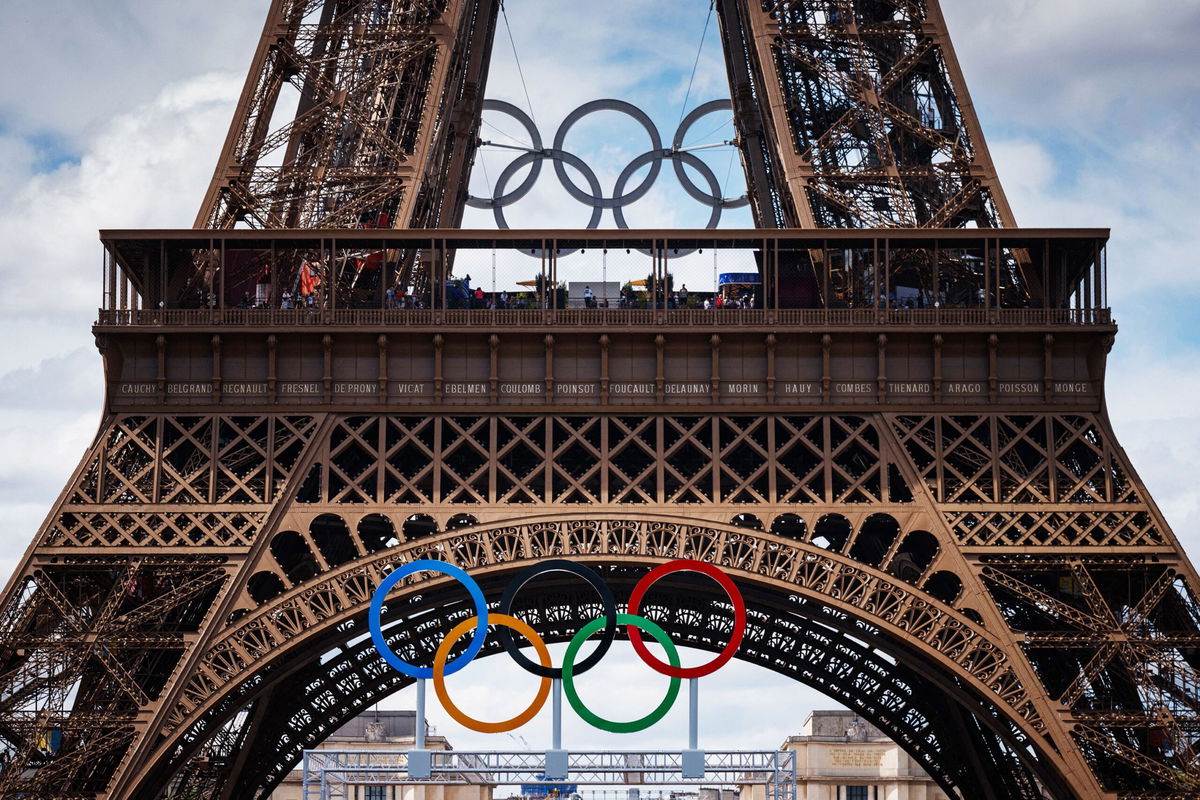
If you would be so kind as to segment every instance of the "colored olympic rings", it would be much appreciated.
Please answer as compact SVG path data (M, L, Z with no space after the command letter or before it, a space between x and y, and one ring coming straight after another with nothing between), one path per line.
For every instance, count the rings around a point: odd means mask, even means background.
M485 733L497 733L510 731L520 727L533 719L544 704L550 692L552 681L550 677L543 677L534 701L523 711L509 720L491 723L477 720L463 713L451 700L444 683L446 660L453 645L469 630L474 626L477 633L480 629L477 616L460 622L444 639L436 652L433 669L433 679L435 691L444 708L451 717L469 729ZM528 639L534 647L543 668L549 668L552 659L544 642L528 624L509 615L496 613L492 614L489 621L500 630L516 630Z
M428 667L417 667L402 660L391 649L383 635L381 621L383 603L388 593L402 579L416 572L427 571L437 572L454 578L464 585L471 597L475 607L478 623L473 637L466 650L446 668L445 674L452 674L462 669L476 656L483 645L489 620L487 604L479 585L462 569L444 562L432 560L418 560L397 568L384 579L372 597L368 618L369 629L376 649L388 664L401 673L416 678L433 678L433 670Z
M553 559L531 566L511 579L495 612L489 613L481 588L464 570L444 562L423 559L398 567L383 580L371 599L368 623L374 645L385 661L397 671L414 678L432 678L437 696L450 716L469 729L486 733L509 732L529 722L544 706L554 679L561 679L564 693L575 712L590 725L609 732L624 733L643 730L659 722L676 702L682 678L698 678L715 672L735 655L744 635L746 620L745 602L733 581L715 566L694 560L677 560L655 567L636 584L630 597L627 613L618 613L612 591L593 569L572 561ZM649 589L661 578L677 572L693 572L709 576L723 588L734 609L734 626L729 641L717 657L698 667L682 668L677 648L661 626L637 613ZM387 594L405 577L422 571L439 573L457 579L468 591L476 614L458 623L439 644L432 668L414 666L392 652L383 634L381 618ZM527 708L508 720L490 722L474 719L460 710L451 700L444 678L464 668L480 652L491 625L503 647L520 667L542 679L535 698ZM575 683L576 677L595 666L605 656L621 627L626 629L636 652L649 667L671 679L664 699L647 715L631 721L612 721L591 711L580 698ZM585 624L568 643L561 667L555 668L544 641L529 624L510 614L519 591L536 577L556 571L581 578L597 592L603 613ZM650 654L641 633L646 632L665 649L668 664ZM603 632L595 651L576 665L580 649L596 632ZM537 663L521 652L512 632L522 635L535 649ZM474 633L467 647L457 658L449 660L451 650L470 630Z
M746 628L746 610L743 598L730 578L713 565L693 560L678 560L658 566L642 578L631 593L629 603L629 614L636 615L646 591L662 577L677 572L689 571L706 575L714 579L725 591L733 605L735 620L729 642L718 656L706 664L691 668L681 668L677 663L665 664L648 651L638 629L632 626L628 629L631 642L641 659L657 671L675 678L698 678L711 674L725 665L736 654Z
M644 111L624 101L607 99L588 102L578 107L565 118L555 134L552 147L546 148L534 121L517 106L499 100L485 100L482 109L507 115L524 128L531 147L519 155L500 173L491 198L469 197L466 202L471 208L492 209L498 228L509 228L503 209L526 197L540 177L543 160L552 160L557 179L570 196L593 211L586 228L598 229L604 209L611 209L618 229L629 229L623 209L650 193L659 176L664 159L672 161L675 174L687 195L712 209L706 228L717 228L724 209L736 209L748 205L747 196L731 199L722 198L720 181L704 161L683 148L688 131L704 116L733 109L730 100L715 100L698 106L683 119L674 134L669 148L665 148L658 128ZM650 149L633 159L619 174L611 197L605 197L594 170L578 156L565 150L566 137L571 128L587 116L600 111L614 111L630 117L647 132ZM637 171L649 165L649 172L635 188L626 192L626 186ZM578 171L589 186L582 189L570 176L568 165ZM529 171L519 185L510 191L507 185L527 166ZM697 186L685 167L695 170L707 186L707 191Z
M597 664L607 652L616 636L617 628L617 615L615 601L611 591L596 572L581 564L560 559L554 559L534 565L517 575L508 585L498 607L498 613L510 615L513 602L520 589L533 578L548 572L565 572L579 576L591 585L600 596L604 610L604 633L600 644L593 653L574 669L575 674L582 674ZM535 664L522 653L508 629L501 628L497 630L497 637L511 658L527 671L542 677L560 679L564 677L563 668L552 668Z
M570 704L579 716L594 727L612 733L629 733L644 730L654 725L667 714L677 698L680 686L680 678L672 676L665 697L654 710L642 718L626 722L611 721L596 714L586 707L578 695L574 683L573 661L584 641L605 623L605 618L596 618L583 627L572 639L564 655L563 674L563 689ZM628 626L631 631L639 628L649 633L663 646L673 667L678 669L681 663L676 647L663 630L650 620L630 614L619 614L616 619L620 624Z

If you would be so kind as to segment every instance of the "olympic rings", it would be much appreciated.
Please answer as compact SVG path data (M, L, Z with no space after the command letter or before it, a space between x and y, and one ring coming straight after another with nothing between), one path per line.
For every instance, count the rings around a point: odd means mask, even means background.
M483 733L500 733L515 730L532 720L544 705L552 685L551 677L543 677L534 701L523 711L508 720L497 722L486 722L474 719L463 712L453 703L445 686L445 673L446 660L452 647L479 620L473 617L460 623L444 638L435 655L433 670L433 682L436 693L445 710L452 718L469 729ZM544 642L528 624L521 620L505 614L491 614L490 622L501 630L515 629L529 640L537 653L543 669L548 669L551 663L551 656Z
M710 193L706 194L695 185L683 167L683 160L675 159L673 165L675 173L685 191L694 199L706 205L714 205L713 199L719 196L719 188L716 178L706 165L702 167L693 162L688 162L704 176L710 187ZM722 100L715 100L701 105L691 111L681 122L672 140L672 152L679 152L683 146L687 134L695 123L709 114L732 109L732 102ZM747 197L723 204L727 208L739 208L749 204ZM708 227L716 227L714 222Z
M477 625L474 635L466 650L446 668L446 674L452 674L462 669L476 656L484 644L488 623L488 608L480 586L465 571L449 563L433 560L418 560L399 567L384 579L373 595L368 616L369 629L376 649L388 664L401 673L411 677L427 679L433 677L433 670L428 667L417 667L402 660L392 651L383 635L381 621L383 603L388 593L400 580L416 572L427 571L437 572L455 578L467 589L475 606Z
M613 721L599 716L586 707L579 696L574 684L573 661L583 643L605 623L605 618L599 617L588 623L573 637L564 655L563 672L563 689L569 702L578 715L594 727L612 733L630 733L647 729L662 719L674 704L680 688L680 678L672 676L665 696L658 706L642 718L626 722ZM663 646L673 667L678 668L681 662L676 647L661 627L649 620L630 614L618 614L618 624L627 625L631 631L641 629L649 633Z
M658 723L677 700L680 679L705 677L723 666L736 654L746 630L746 606L740 592L731 579L715 566L686 558L656 566L637 583L631 594L626 614L617 613L613 593L593 569L574 562L554 558L525 569L510 581L495 613L490 614L481 588L464 570L442 561L418 560L398 567L382 581L371 599L368 622L373 643L383 659L396 670L413 678L433 678L436 694L451 717L468 728L487 733L510 731L527 723L542 709L554 679L561 679L570 704L579 716L595 727L612 732L636 732ZM661 626L637 614L646 593L659 579L676 572L696 572L714 579L728 595L734 609L734 627L729 640L718 656L698 667L682 668L677 648ZM382 631L381 617L387 594L405 577L421 571L437 572L455 579L465 587L475 608L475 615L457 624L438 646L432 668L415 666L399 658L389 647ZM538 693L529 707L509 720L486 722L472 718L453 705L444 678L462 669L476 657L484 645L489 625L495 625L501 645L523 669L541 677ZM625 627L633 647L644 663L672 680L664 699L647 715L629 722L611 721L590 711L578 696L574 678L596 665L606 655L620 626ZM569 642L561 667L555 668L545 643L529 624L509 614L519 591L533 579L547 572L563 572L583 578L600 596L603 614L584 625ZM593 653L577 665L575 661L584 642L603 628L603 637ZM651 655L641 635L646 631L664 647L669 664ZM524 635L537 652L538 664L521 653L511 631ZM453 646L473 627L473 636L463 653L448 663Z
M589 102L572 111L561 124L555 136L554 151L565 153L563 147L567 133L574 124L591 113L608 110L625 114L640 124L650 137L651 153L662 153L661 137L656 126L646 113L629 103L617 100L608 99ZM559 181L572 197L582 203L602 208L615 208L634 202L649 192L661 171L662 155L654 160L649 173L641 185L627 196L615 192L613 198L603 198L598 192L588 195L576 186L559 160L555 159L554 167Z
M641 659L657 671L676 678L698 678L711 674L726 664L736 653L744 634L746 623L746 609L742 596L728 576L711 564L693 560L678 560L658 566L640 580L631 594L629 602L629 614L636 615L645 592L659 579L674 572L689 571L704 574L714 579L726 592L734 608L734 627L728 643L718 656L706 664L690 668L681 668L676 662L669 665L663 663L649 652L638 629L632 626L628 629L631 642Z
M553 559L532 566L515 577L508 585L498 607L499 614L510 614L516 595L524 585L534 578L546 572L566 572L583 578L599 593L604 609L604 636L596 650L574 670L576 674L582 674L597 664L607 652L616 636L617 626L617 613L612 592L595 571L581 564L561 559ZM497 629L497 637L507 652L523 669L541 677L559 679L563 678L563 668L552 668L535 664L522 653L507 628Z
M542 140L533 120L518 107L507 102L495 100L485 100L483 110L494 110L508 115L521 124L529 136L534 154L543 151ZM502 207L509 205L527 195L538 179L541 170L543 158L529 159L534 166L519 187L506 195L498 193L490 202ZM469 197L466 204L480 208L489 207L487 203L477 201L473 203Z
M659 177L664 159L672 161L675 174L687 195L713 210L705 227L712 229L719 224L723 210L740 208L750 204L746 196L728 200L721 195L719 180L703 160L683 148L687 134L697 121L710 114L733 110L730 100L714 100L698 106L683 119L672 137L670 148L665 148L658 128L646 113L628 102L604 98L583 104L566 116L555 134L552 147L546 148L533 120L517 106L499 100L485 100L482 109L508 115L523 127L531 145L501 172L490 198L469 196L466 202L471 208L492 209L498 228L509 228L503 209L526 197L538 180L543 160L552 160L559 183L576 200L593 210L587 229L598 229L604 209L611 209L618 229L629 229L623 209L647 195ZM647 132L651 148L635 158L620 172L611 197L605 197L595 172L585 161L564 149L568 131L587 115L603 111L614 111L630 117ZM637 171L648 164L650 171L637 187L627 192L626 185ZM581 189L566 170L568 165L578 170L588 185L588 190ZM507 191L508 183L527 165L531 169L517 188ZM709 189L707 193L697 185L686 168L695 169Z

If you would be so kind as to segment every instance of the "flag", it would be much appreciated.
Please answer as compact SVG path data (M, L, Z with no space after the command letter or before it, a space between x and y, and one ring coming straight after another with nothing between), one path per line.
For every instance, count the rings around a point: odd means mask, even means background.
M305 296L313 294L321 282L319 277L312 267L309 261L305 261L302 265L300 275L300 293Z

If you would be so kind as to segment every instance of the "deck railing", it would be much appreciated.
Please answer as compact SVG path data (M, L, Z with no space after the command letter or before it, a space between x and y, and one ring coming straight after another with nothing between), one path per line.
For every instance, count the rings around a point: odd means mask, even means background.
M335 326L416 328L440 326L461 327L540 327L618 328L663 326L708 328L715 327L872 327L994 326L1005 327L1070 326L1112 325L1111 309L985 309L981 308L887 309L861 308L835 309L576 309L238 309L179 309L99 310L98 326L135 327L192 327L255 328Z

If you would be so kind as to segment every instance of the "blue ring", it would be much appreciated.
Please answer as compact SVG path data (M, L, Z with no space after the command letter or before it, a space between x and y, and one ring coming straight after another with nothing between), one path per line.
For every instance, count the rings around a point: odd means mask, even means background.
M399 567L388 575L381 583L372 596L368 619L371 636L376 649L389 665L403 674L420 679L431 679L433 675L432 667L417 667L399 658L385 641L381 625L382 607L387 594L402 579L416 572L426 571L437 572L456 579L466 588L472 599L478 621L475 631L467 648L461 655L446 665L445 674L450 675L462 669L473 660L484 644L488 626L488 607L480 586L461 568L445 562L433 560L417 560Z

